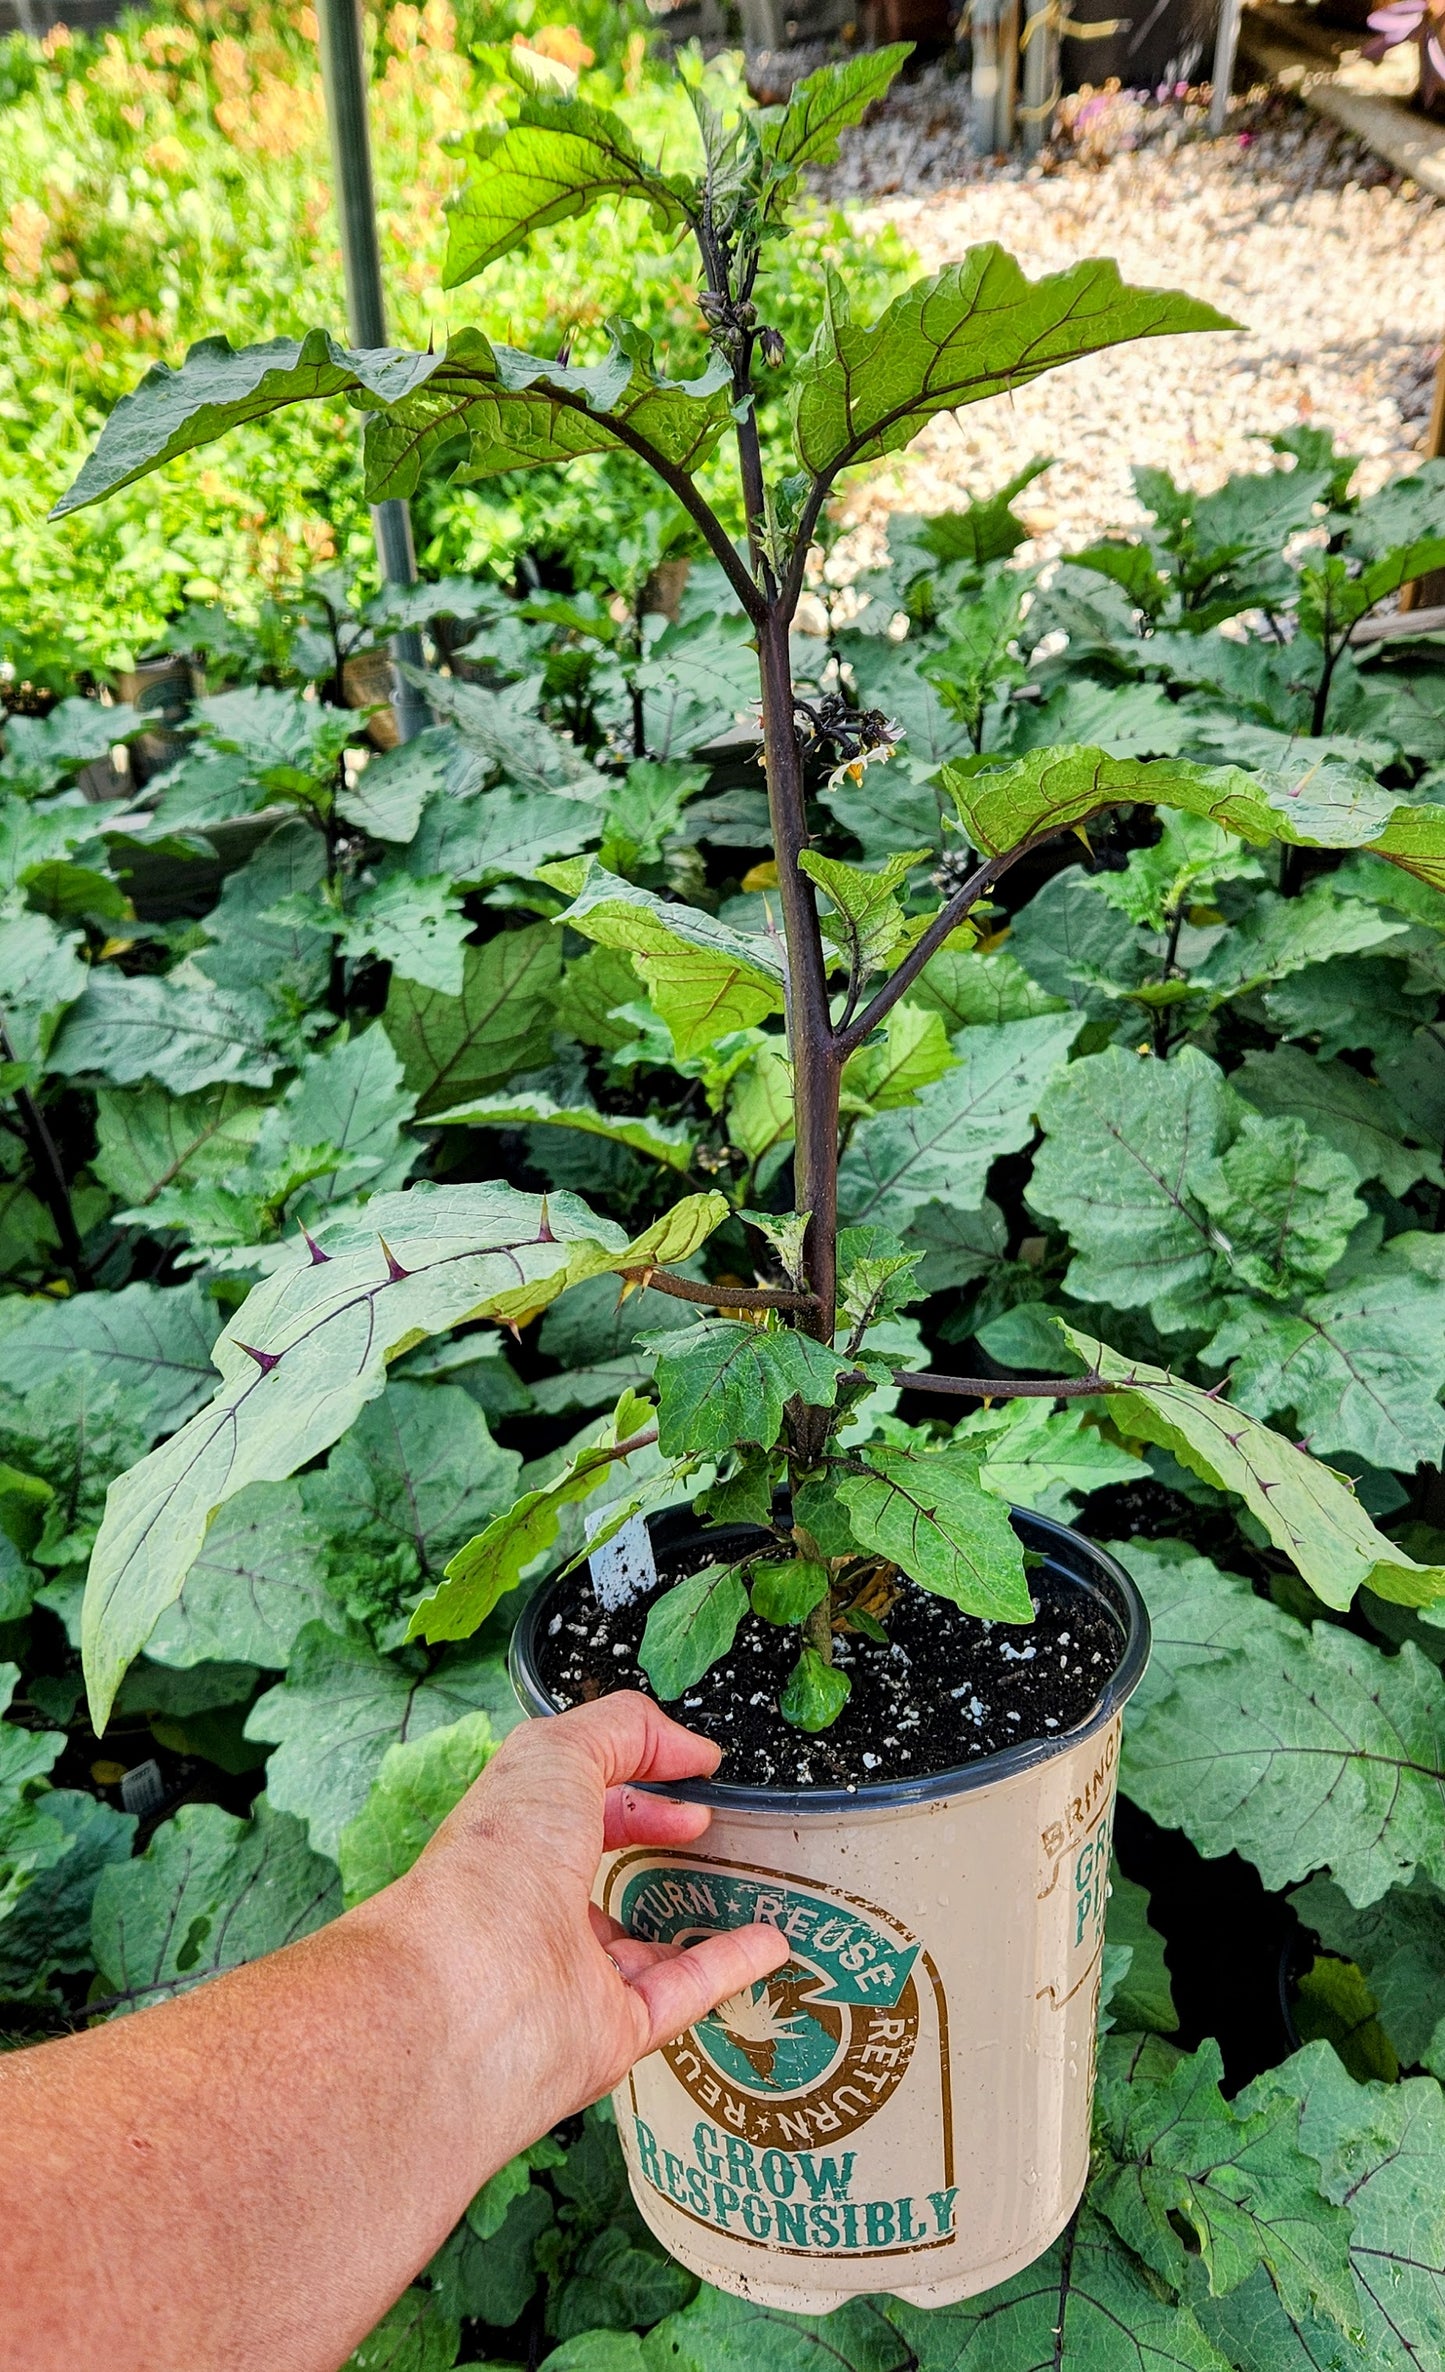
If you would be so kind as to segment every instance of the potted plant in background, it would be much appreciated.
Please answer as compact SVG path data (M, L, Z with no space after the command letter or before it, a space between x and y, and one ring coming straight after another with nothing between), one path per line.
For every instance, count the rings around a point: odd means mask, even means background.
M249 1482L288 1476L332 1444L385 1382L387 1360L465 1319L519 1325L571 1287L603 1275L696 1305L698 1320L660 1341L654 1402L627 1391L596 1438L459 1552L410 1625L424 1642L467 1637L548 1554L567 1508L609 1487L591 1558L528 1608L515 1670L534 1712L633 1678L732 1745L704 1853L615 1864L606 1897L639 1932L681 1939L709 1924L774 1916L796 1945L786 1970L635 2073L619 2119L639 2206L676 2255L728 2289L812 2309L883 2287L924 2304L969 2296L1040 2253L1064 2223L1084 2181L1118 1712L1144 1661L1147 1625L1127 1577L1077 1533L1009 1510L981 1470L1003 1398L1089 1404L1102 1472L1119 1438L1156 1443L1244 1507L1330 1607L1360 1588L1411 1605L1445 1592L1445 1577L1378 1534L1345 1480L1224 1400L1064 1328L1070 1373L1010 1384L901 1365L897 1332L921 1253L889 1227L889 1169L842 1170L857 1225L839 1228L840 1147L851 1102L886 1110L890 1080L927 1081L942 1032L910 994L933 961L967 966L991 891L1016 861L1113 806L1154 801L1263 845L1364 848L1433 884L1445 879L1445 810L1405 806L1330 764L1271 775L1071 747L957 761L942 771L963 858L941 904L911 851L873 870L823 852L810 789L886 765L897 730L838 679L799 695L789 634L818 525L841 472L899 450L929 418L1126 339L1230 326L1196 300L1130 288L1102 261L1032 283L994 246L916 284L866 327L831 274L790 394L795 469L769 476L757 424L759 383L782 357L768 314L768 260L806 165L826 160L903 62L897 49L823 69L779 107L725 119L695 91L702 171L666 174L643 159L620 121L575 99L524 98L509 129L479 141L452 217L448 281L465 281L539 229L609 197L639 200L697 244L710 361L692 380L669 380L625 320L595 363L517 353L468 328L431 353L350 353L323 331L238 352L210 339L119 404L64 508L95 500L243 419L343 393L365 410L370 496L409 494L426 466L460 463L475 478L620 449L651 469L699 530L755 638L779 917L748 930L578 859L538 868L538 901L578 935L629 957L677 1057L726 1056L728 1033L772 1026L771 1089L791 1102L794 1159L783 1208L748 1208L760 1282L707 1277L697 1256L732 1210L722 1191L692 1195L631 1241L576 1198L479 1183L387 1193L317 1231L249 1295L216 1344L217 1397L112 1488L86 1591L83 1646L97 1727L224 1505ZM946 1136L907 1155L933 1162L939 1197L1028 1136L1030 1102L1080 1034L1082 1014L1042 1011L1015 1022L993 1073L981 1056ZM694 474L732 436L748 539L738 550ZM981 1407L944 1441L896 1415L899 1387ZM955 639L1008 640L1017 617L985 602L956 613ZM513 1107L495 1096L431 1114L430 1125L493 1125ZM1097 1189L1130 1225L1127 1185L1102 1166Z

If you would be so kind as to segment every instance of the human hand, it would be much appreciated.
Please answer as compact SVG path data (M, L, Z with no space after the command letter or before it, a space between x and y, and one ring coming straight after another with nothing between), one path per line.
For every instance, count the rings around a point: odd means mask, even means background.
M443 1952L456 1998L479 2009L478 2065L485 2075L487 2125L507 2137L509 2156L564 2117L614 2088L634 2062L708 2013L717 2003L784 1966L790 1948L777 1929L760 1923L720 1934L687 1949L635 1941L591 1904L591 1892L602 1852L630 1845L677 1847L693 1843L711 1823L708 1807L632 1792L629 1781L662 1782L712 1774L721 1749L673 1721L649 1698L629 1691L514 1730L405 1879L413 1912Z

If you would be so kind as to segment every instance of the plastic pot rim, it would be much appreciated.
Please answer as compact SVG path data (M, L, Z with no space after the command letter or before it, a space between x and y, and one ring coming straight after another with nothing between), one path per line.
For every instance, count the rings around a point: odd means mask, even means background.
M913 1778L797 1788L735 1784L719 1779L637 1784L643 1791L735 1811L785 1815L788 1819L895 1811L989 1788L1048 1762L1105 1728L1120 1712L1142 1677L1150 1653L1151 1629L1147 1609L1135 1583L1118 1561L1070 1526L1015 1506L1010 1513L1025 1546L1042 1554L1052 1571L1105 1603L1124 1635L1122 1658L1095 1703L1080 1722L1049 1737L1026 1740L954 1768ZM558 1576L534 1593L518 1617L509 1649L509 1674L528 1718L547 1718L561 1711L542 1683L535 1650L540 1628L567 1575ZM648 1519L650 1530L673 1519L676 1545L691 1535L674 1521L693 1512L685 1508ZM752 1526L725 1528L751 1532Z

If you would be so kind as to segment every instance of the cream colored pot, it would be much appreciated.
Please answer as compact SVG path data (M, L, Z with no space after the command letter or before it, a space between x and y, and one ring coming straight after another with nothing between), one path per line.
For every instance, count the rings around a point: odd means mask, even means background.
M1127 1574L1077 1533L1019 1510L1014 1520L1027 1545L1043 1553L1052 1580L1104 1599L1120 1625L1122 1662L1089 1719L1063 1737L1023 1745L930 1780L793 1792L697 1783L670 1791L709 1802L715 1818L700 1846L683 1852L623 1851L603 1865L597 1899L635 1935L680 1943L759 1918L775 1922L794 1945L789 1964L638 2065L613 2100L634 2194L643 2217L672 2256L720 2288L790 2312L825 2313L855 2294L885 2291L934 2307L989 2289L1042 2254L1070 2217L1086 2181L1100 1972L1122 1707L1148 1659L1148 1618ZM514 1640L513 1677L529 1712L554 1712L538 1678L532 1648L551 1593L529 1606ZM677 1518L658 1520L656 1546L664 1569Z

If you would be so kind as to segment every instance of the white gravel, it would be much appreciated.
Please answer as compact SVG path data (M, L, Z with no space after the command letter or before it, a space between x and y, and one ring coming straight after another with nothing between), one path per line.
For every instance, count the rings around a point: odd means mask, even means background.
M818 193L867 221L893 224L931 271L983 240L999 239L1033 276L1095 254L1115 256L1127 279L1204 296L1243 325L1241 333L1152 340L1057 370L1015 394L931 423L904 458L877 471L847 497L848 557L855 565L873 560L887 511L953 508L971 492L989 492L1036 453L1058 456L1018 505L1035 537L1021 558L1042 559L1145 516L1131 488L1131 465L1150 463L1203 490L1270 459L1261 439L1302 420L1332 427L1341 446L1365 457L1359 485L1366 491L1420 458L1445 314L1445 209L1348 138L1281 95L1236 102L1226 138L1208 140L1198 100L1146 107L1124 97L1067 104L1075 131L1038 165L981 163L968 153L966 82L933 67L849 143Z

